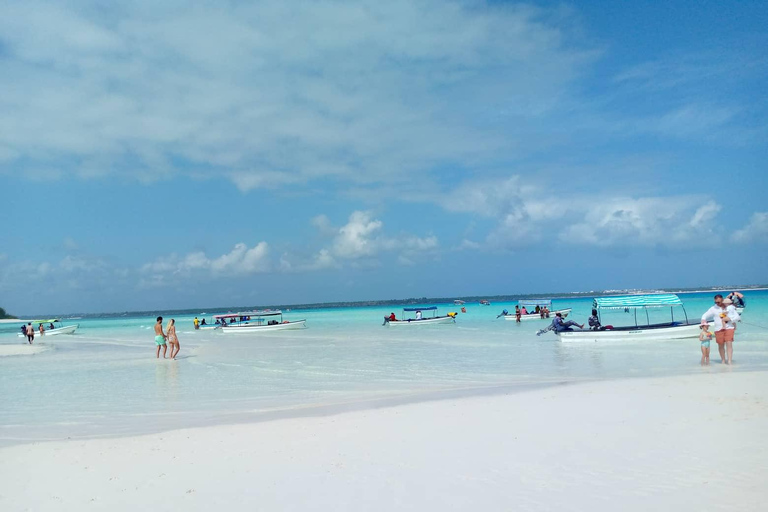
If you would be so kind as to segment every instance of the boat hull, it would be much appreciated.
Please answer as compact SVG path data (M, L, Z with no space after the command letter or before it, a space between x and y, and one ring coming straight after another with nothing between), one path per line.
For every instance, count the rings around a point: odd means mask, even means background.
M47 330L43 333L42 337L59 335L64 334L73 334L79 326L79 323L74 325L64 326L63 327ZM35 338L41 338L39 331L35 331ZM16 336L26 338L26 335L20 333Z
M228 325L220 329L222 333L231 334L242 334L284 330L301 329L306 328L306 320L301 320L297 321L286 322L270 325L266 324L260 325Z
M626 330L620 329L597 331L588 330L578 331L568 331L556 333L561 342L589 342L612 341L662 341L682 339L698 338L700 331L700 324L686 324L682 325L655 327L641 327Z
M542 318L540 314L536 313L530 313L525 315L521 315L521 321L540 320L545 320L552 321L555 316L557 312L561 313L564 318L568 316L572 310L572 308L563 309L550 311L550 318ZM514 313L503 316L505 320L514 321L516 320Z
M452 316L442 316L433 318L411 319L391 321L387 320L385 324L394 327L411 326L418 326L444 324L455 323L455 318Z

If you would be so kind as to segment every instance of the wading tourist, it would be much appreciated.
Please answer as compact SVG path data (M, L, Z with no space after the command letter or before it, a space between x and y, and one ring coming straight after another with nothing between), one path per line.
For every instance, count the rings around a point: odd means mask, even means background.
M175 320L171 319L168 323L166 328L167 338L167 342L170 346L170 359L175 359L179 352L180 348L179 341L177 337L175 325Z
M166 358L167 348L166 340L166 336L163 330L162 322L163 318L159 316L154 327L155 337L155 342L157 347L156 352L156 358L159 358L160 350L161 346L163 349L163 357Z
M714 323L714 329L715 339L718 345L718 349L721 359L721 363L728 364L732 364L733 345L736 323L740 320L740 316L729 300L726 302L721 294L714 295L714 305L703 314L701 318L701 324L703 325L709 322Z

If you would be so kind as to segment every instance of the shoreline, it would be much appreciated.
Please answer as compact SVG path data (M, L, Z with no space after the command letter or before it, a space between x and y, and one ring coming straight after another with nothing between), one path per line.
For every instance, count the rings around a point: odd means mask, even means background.
M600 380L572 381L558 379L546 382L472 386L418 391L368 398L353 398L348 400L318 404L306 404L246 412L209 411L201 416L210 416L208 421L192 421L193 425L179 426L161 426L161 418L185 416L189 412L175 412L151 414L143 414L142 419L154 418L156 428L148 428L139 432L120 433L97 435L16 438L4 437L0 438L0 449L30 444L56 442L118 439L128 437L160 435L177 430L186 429L216 428L240 425L252 425L284 420L298 420L312 418L323 418L348 413L356 413L403 406L413 406L421 404L471 398L486 397L525 393L554 387L579 385L588 382L600 382Z
M0 492L0 506L5 510L56 510L92 506L121 512L149 506L154 510L204 510L223 506L231 510L276 509L456 510L520 508L530 510L615 510L618 503L625 510L671 509L762 510L766 496L762 475L768 470L768 449L760 440L768 423L768 372L710 372L697 375L583 383L501 395L461 398L342 413L329 416L282 419L261 423L184 429L153 435L37 443L0 448L0 471L4 476L4 490Z

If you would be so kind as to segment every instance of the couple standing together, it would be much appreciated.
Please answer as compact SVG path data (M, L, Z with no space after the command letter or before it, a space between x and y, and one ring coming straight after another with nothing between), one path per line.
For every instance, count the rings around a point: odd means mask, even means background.
M171 344L171 351L170 358L175 360L180 350L180 345L176 334L175 321L174 319L169 320L166 328L167 336L163 329L162 323L163 317L159 316L154 327L155 337L155 341L157 346L156 353L156 358L159 358L160 350L161 346L163 349L163 358L166 358L167 348L167 344Z
M701 319L701 323L702 329L706 332L705 327L711 322L714 327L714 333L722 363L727 364L732 364L733 346L734 337L736 326L736 322L740 321L740 316L738 312L730 299L723 299L722 295L718 294L713 297L715 305L705 312ZM709 355L709 339L711 336L704 338L700 336L702 348L702 361L708 363Z

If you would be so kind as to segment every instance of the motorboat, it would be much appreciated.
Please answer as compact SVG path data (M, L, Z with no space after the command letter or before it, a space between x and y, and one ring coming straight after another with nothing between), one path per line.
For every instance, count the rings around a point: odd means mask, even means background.
M383 325L394 326L418 326L440 324L446 324L455 323L456 312L450 312L446 315L442 316L437 315L439 309L435 306L421 307L403 308L403 317L400 319L393 319L389 316L385 316ZM425 313L431 313L431 316L423 316ZM413 317L409 314L413 312Z
M518 300L518 306L521 310L524 306L527 312L529 309L533 311L520 315L521 321L551 319L559 312L565 319L571 312L573 308L552 309L552 299L527 299L527 300ZM516 314L512 312L502 316L507 320L516 321ZM543 315L539 312L535 312L536 307L539 307L540 311L546 307L549 312Z
M42 337L38 327L42 324L44 329L42 336L52 336L64 334L73 334L78 328L80 324L64 325L63 326L60 319L49 319L45 320L18 321L26 324L31 322L32 326L35 327L35 338ZM19 333L18 337L26 338L26 334ZM54 326L53 328L49 328L50 324Z
M454 306L455 305L460 306L465 304L465 301L458 299L457 299L453 301Z
M485 306L489 306L491 305L490 301L484 299L479 302L479 304Z
M568 330L556 333L561 342L636 341L664 341L680 339L698 338L700 331L700 323L689 321L682 301L676 294L657 294L655 295L638 295L594 298L593 309L597 310L598 319L603 326L593 330ZM630 325L624 326L606 326L604 320L607 312L618 312L632 315ZM669 321L660 322L656 319L651 320L651 311L656 317L668 308L670 313ZM682 309L682 317L675 318L675 311ZM642 322L642 312L646 318L646 322ZM637 318L640 311L640 319Z
M255 310L242 312L219 315L214 315L214 319L219 322L221 332L229 334L238 333L251 333L256 332L301 329L306 328L306 319L291 321L284 320L280 310Z

